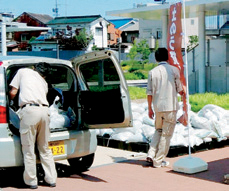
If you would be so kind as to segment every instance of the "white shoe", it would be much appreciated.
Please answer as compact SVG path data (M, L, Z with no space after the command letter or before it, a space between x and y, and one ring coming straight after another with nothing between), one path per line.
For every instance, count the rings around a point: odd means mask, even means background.
M162 161L161 167L165 167L169 166L169 161Z
M167 167L169 165L169 161L162 161L161 165L153 165L154 168Z

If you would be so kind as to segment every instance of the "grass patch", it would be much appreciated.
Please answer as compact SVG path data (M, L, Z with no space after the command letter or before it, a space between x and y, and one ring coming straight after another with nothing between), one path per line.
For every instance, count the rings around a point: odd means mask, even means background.
M154 63L144 64L144 66L140 64L139 65L139 61L132 61L128 60L130 61L123 61L121 64L123 72L124 70L124 75L127 81L128 80L133 80L148 79L148 75L149 71L158 65Z
M130 86L128 87L129 91L131 100L142 99L146 99L147 97L146 93L146 89L145 88L135 87Z
M221 107L227 110L229 110L229 93L225 94L209 93L206 93L202 94L194 94L189 96L189 101L191 105L191 109L192 111L197 112L201 110L205 105L210 104L216 105ZM128 87L129 91L131 100L140 99L146 99L147 97L145 88L135 87L130 87L130 86Z
M191 105L191 110L195 112L197 112L205 106L205 105L210 104L216 105L221 107L227 110L229 110L229 93L225 94L209 93L205 93L203 94L196 94L190 95L189 100L189 101Z

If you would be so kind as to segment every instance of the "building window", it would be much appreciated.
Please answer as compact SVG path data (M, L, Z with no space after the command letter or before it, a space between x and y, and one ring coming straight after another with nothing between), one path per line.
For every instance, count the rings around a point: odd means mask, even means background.
M195 22L194 19L191 19L191 25L194 25Z
M162 37L162 31L159 31L159 29L156 33L156 39L161 39Z
M29 37L27 33L23 34L21 34L21 40L22 42L25 41L29 40Z
M102 28L96 28L95 33L97 36L102 36Z
M114 33L108 33L108 40L114 41L115 36Z

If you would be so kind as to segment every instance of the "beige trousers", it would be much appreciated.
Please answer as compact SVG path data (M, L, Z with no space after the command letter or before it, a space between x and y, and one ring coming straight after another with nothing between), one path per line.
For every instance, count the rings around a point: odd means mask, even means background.
M163 160L164 160L168 153L170 145L170 141L172 137L176 123L176 115L177 111L172 111L170 112L156 112L155 126L156 130L153 136L151 141L150 146L148 153L148 157L152 158L154 166L160 166Z
M22 149L24 160L24 164L25 168L23 176L25 184L30 185L38 185L36 167L35 142L39 153L40 160L45 173L45 177L44 178L46 182L50 184L52 183L56 183L57 174L53 157L52 153L48 146L48 142L50 134L49 123L49 112L48 107L38 106L26 106L20 111L19 116L21 120L20 125L20 130Z

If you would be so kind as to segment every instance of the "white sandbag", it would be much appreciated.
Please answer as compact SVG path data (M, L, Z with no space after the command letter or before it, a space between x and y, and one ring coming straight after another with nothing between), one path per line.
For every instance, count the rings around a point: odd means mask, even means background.
M152 138L155 131L155 128L149 125L143 125L142 128L142 132L144 136L145 136L148 141L150 141Z
M141 115L139 112L132 112L133 117L133 121L134 120L138 119Z
M188 142L187 141L181 134L175 133L174 133L171 140L170 145L171 146L183 146L187 147L188 146Z
M184 110L180 108L177 112L176 119L178 119L182 116L184 112L182 111Z
M134 134L138 133L136 132L142 133L141 126L142 128L142 124L141 121L135 120L133 122L133 127L119 128L115 128L113 129L113 133L116 134L126 132L130 132Z
M135 133L137 134L133 134L131 137L130 135L126 141L126 143L139 142L143 142L147 143L148 142L144 135L141 133Z
M229 111L227 110L226 110L223 116L223 119L227 121L227 125L229 125Z
M207 104L209 105L205 105L198 113L199 116L204 117L206 112L209 110L210 111L215 115L217 116L218 120L220 120L223 116L226 111L226 110L218 106L211 104Z
M148 114L147 116L143 117L143 124L150 125L151 126L155 126L155 120L150 118L149 118Z
M212 138L208 137L204 138L203 140L205 143L212 142Z
M225 125L226 127L226 121L225 123L222 121L215 121L211 120L212 124L212 129L216 132L218 136L217 141L219 142L223 140L224 140L228 139L223 135L222 129Z
M203 117L207 118L209 120L217 121L218 119L218 117L212 112L208 109L207 110L206 108L205 113L203 113Z
M134 135L133 133L129 132L119 132L121 133L113 134L111 135L110 139L121 141L125 141L124 142L128 140L128 139Z
M188 128L183 125L184 124L177 123L175 127L174 132L175 133L182 134L180 135L187 136L188 134Z
M148 110L148 104L149 103L145 102L138 105L145 110Z
M113 128L113 133L116 134L125 132L129 132L134 133L134 131L133 127L127 127L125 128Z
M224 136L229 138L229 125L223 127L221 127L223 135Z
M189 111L189 117L191 118L196 115L198 114L192 111Z
M194 128L207 129L211 130L211 121L204 117L203 117L196 115L192 115L191 119L190 117L190 122L191 124Z
M210 134L206 137L210 138L214 138L215 139L219 138L218 134L216 132L212 131L210 131Z
M141 113L145 112L145 109L139 106L139 104L132 103L131 106L132 112L136 112L141 114Z
M131 131L135 134L140 133L142 133L142 127L143 125L141 121L137 120L134 120L136 121L133 121L133 131Z
M141 114L140 115L137 119L138 120L142 122L140 123L143 123L143 119L148 116L148 111L147 113L145 112Z
M188 137L185 138L188 144L190 144L191 147L198 146L202 144L203 142L204 141L200 138L194 135L190 135L190 138Z
M212 131L207 129L195 129L194 133L195 135L196 136L202 139L206 138L210 135Z

